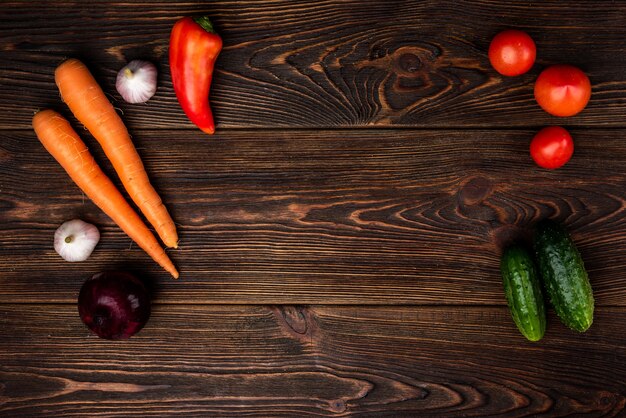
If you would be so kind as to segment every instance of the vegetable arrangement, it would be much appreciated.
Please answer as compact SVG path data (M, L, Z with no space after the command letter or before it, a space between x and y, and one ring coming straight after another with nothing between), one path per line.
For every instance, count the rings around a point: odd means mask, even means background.
M177 235L174 225L159 197L148 181L147 175L126 128L102 90L83 63L75 59L68 59L55 70L55 80L63 99L77 118L96 138L109 158L128 192L160 234L166 245L177 246ZM51 110L40 110L33 118L33 127L38 138L45 148L60 164L84 193L118 225L132 239L160 265L176 279L180 275L152 233L97 164L84 143L65 118ZM57 251L65 258L74 258L63 248L72 243L65 238L65 246L57 243ZM88 249L78 248L82 251L77 260L86 259L93 249L87 244L83 245Z
M84 143L70 125L68 121L59 114L51 110L41 110L33 118L33 127L40 141L49 153L55 158L81 190L131 238L159 264L175 278L179 276L178 272L152 233L127 202L111 181L102 171Z
M543 292L547 294L557 314L563 323L575 331L585 332L593 323L594 301L591 287L581 256L566 230L560 225L552 221L542 221L536 227L533 254L518 242L503 251L500 265L505 295L512 317L520 332L530 341L537 341L544 337L546 322ZM535 82L534 95L539 106L552 116L565 117L576 115L586 107L591 96L591 85L588 77L579 69L570 65L552 65L542 71ZM522 31L510 30L499 33L491 42L488 55L493 68L502 75L513 76L524 74L533 66L536 55L536 45L529 35ZM575 149L572 138L567 130L559 126L548 126L539 131L530 142L530 155L538 166L549 169L561 168L572 156Z
M74 115L99 143L113 166L128 194L155 230L165 245L178 248L178 237L175 225L161 199L151 183L126 127L113 106L86 66L78 60L70 58L55 69L55 81L62 98ZM134 241L161 266L175 278L179 278L179 273L153 234L98 165L84 143L65 118L53 110L41 110L34 115L32 123L35 133L47 151L56 159L82 191ZM179 103L191 121L206 133L214 134L215 125L208 99L215 62L222 48L222 41L207 17L192 18L186 17L177 22L172 29L170 44L170 62L173 84ZM128 289L137 288L137 279L122 273L98 275L86 282L81 291L79 303L81 319L99 336L111 339L128 338L140 329L147 320L149 313L137 319L135 313L124 302L146 300L146 295L136 300ZM67 261L85 261L90 255L100 239L99 229L76 218L61 225L55 233L54 248ZM155 94L157 86L157 71L153 63L135 59L119 70L116 81L116 89L127 103L145 103ZM114 305L106 306L108 300Z
M505 296L515 323L520 332L530 341L539 341L545 333L546 323L543 292L546 292L557 314L563 323L575 331L585 332L593 323L594 298L581 256L566 230L560 225L552 221L542 221L536 227L532 253L519 243L515 243L503 251L500 266ZM565 117L576 115L586 107L591 95L591 84L586 74L572 65L552 65L542 71L537 78L534 88L535 99L540 107L552 116ZM494 69L504 76L522 75L532 68L536 55L536 47L531 37L523 31L509 30L495 36L489 47L489 59ZM559 168L569 161L574 152L574 141L567 130L559 126L549 126L540 130L530 142L530 155L538 166L549 169Z
M506 298L514 321L521 333L530 341L539 341L545 333L546 323L542 285L562 322L574 331L585 332L593 323L594 301L592 290L581 256L566 230L560 225L552 221L542 221L536 227L534 243L534 257L519 242L504 250L501 260L501 270Z
M573 330L584 332L593 322L594 301L591 287L580 255L568 234L560 225L546 220L537 225L533 251L518 243L504 249L500 265L505 295L514 321L521 333L530 341L539 341L546 332L545 292L563 322ZM77 59L68 59L56 68L55 80L63 100L75 116L96 139L109 159L130 197L167 247L178 248L178 237L175 225L160 197L151 184L141 159L122 120L86 66ZM152 232L100 168L83 142L67 120L53 110L40 110L33 118L33 127L40 141L85 194L155 261L175 278L180 277L178 272ZM222 40L206 16L196 18L186 17L175 23L170 34L169 60L174 91L181 107L191 122L208 135L216 132L209 97L215 63L222 48ZM84 323L100 337L110 339L130 338L144 326L150 314L149 296L143 284L135 276L122 272L104 272L96 275L84 283L79 295L79 313ZM552 115L562 117L574 116L585 108L591 96L591 85L587 76L578 68L567 65L553 65L541 72L534 85L534 95L539 106ZM519 76L529 71L534 65L537 52L535 42L527 33L517 30L500 32L491 42L488 55L493 68L504 76ZM530 143L531 157L538 166L550 169L561 167L573 156L574 146L571 135L561 126L549 126L538 132ZM155 94L157 87L157 69L151 62L133 60L118 72L115 88L127 103L145 103ZM100 236L97 228L80 220L72 220L61 225L55 234L54 248L66 261L84 261L96 247Z
M89 131L100 144L130 196L156 230L166 246L176 248L178 240L175 225L157 193L151 185L141 160L131 140L126 127L110 102L85 65L76 59L69 59L61 64L55 71L55 80L64 101L76 117Z
M574 116L583 110L589 102L591 95L591 84L585 73L576 67L569 65L552 65L542 71L535 82L534 95L539 106L548 113L554 116L563 117ZM490 45L488 54L492 67L501 74L507 76L516 76L526 73L533 66L536 56L536 47L534 41L527 33L517 30L508 30L500 33L494 37ZM541 131L536 135L531 144L531 155L534 161L541 167L549 169L555 169L564 165L573 156L574 146L570 135L563 127L550 127Z

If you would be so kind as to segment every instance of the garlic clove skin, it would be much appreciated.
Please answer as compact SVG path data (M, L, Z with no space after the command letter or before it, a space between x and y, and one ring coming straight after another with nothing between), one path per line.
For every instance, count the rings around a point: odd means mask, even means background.
M54 240L54 247L57 253L65 260L71 262L76 262L85 261L92 253L100 238L99 230L93 225L85 222L79 219L74 219L64 223L55 231Z
M156 93L157 85L157 70L155 65L150 62L141 60L133 60L119 71L116 80L116 89L125 101L129 103L145 103Z

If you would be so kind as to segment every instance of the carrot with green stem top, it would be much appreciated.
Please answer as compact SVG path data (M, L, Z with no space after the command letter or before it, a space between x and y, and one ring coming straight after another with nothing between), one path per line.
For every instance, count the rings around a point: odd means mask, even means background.
M152 233L138 215L131 207L112 182L102 171L84 143L65 118L51 110L43 110L35 114L32 123L37 136L46 149L61 165L82 191L132 239L160 265L175 278L179 278L179 273Z
M129 195L156 230L167 247L177 247L178 239L175 225L161 199L150 183L142 162L130 138L128 131L113 106L87 68L83 63L75 59L68 59L56 68L55 75L55 80L64 101L78 120L84 125L100 144L113 166Z

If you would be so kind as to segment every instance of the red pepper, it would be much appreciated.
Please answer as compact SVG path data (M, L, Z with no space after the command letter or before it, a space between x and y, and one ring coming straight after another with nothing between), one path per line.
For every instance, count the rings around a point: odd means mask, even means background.
M178 21L174 26L171 33L169 54L171 75L175 92L181 106L189 119L203 131L212 135L216 129L208 98L213 74L214 64L222 48L222 39L215 32L209 19L204 16L196 18L186 17Z

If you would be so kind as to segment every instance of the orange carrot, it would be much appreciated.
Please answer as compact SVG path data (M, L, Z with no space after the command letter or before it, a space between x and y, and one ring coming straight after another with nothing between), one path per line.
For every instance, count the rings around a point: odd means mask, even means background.
M151 185L141 160L131 140L125 125L104 93L85 65L76 59L68 59L56 68L55 75L55 80L63 99L75 116L90 132L100 144L113 166L129 195L156 230L167 247L177 247L178 238L175 225L157 193Z
M86 146L65 118L51 110L42 110L35 114L32 123L37 136L46 149L61 165L80 189L132 239L160 265L175 278L179 277L178 272L152 233L138 215L127 202L108 177L103 173Z

